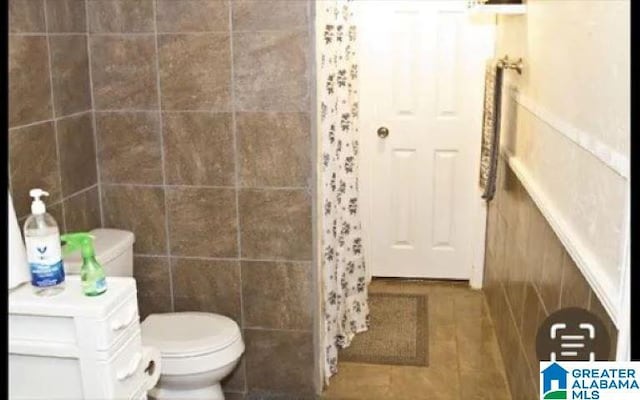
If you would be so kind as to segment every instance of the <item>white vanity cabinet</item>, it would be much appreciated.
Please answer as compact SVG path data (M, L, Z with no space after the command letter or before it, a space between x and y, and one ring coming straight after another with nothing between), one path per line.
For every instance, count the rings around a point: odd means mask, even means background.
M31 286L26 284L9 293L9 399L136 399L146 399L146 391L155 384L153 377L155 370L160 371L159 359L150 360L151 349L142 346L140 325L137 304L135 279L128 277L107 277L108 290L100 296L90 297L83 295L78 275L66 277L66 288L62 293L51 297L43 297L33 294Z

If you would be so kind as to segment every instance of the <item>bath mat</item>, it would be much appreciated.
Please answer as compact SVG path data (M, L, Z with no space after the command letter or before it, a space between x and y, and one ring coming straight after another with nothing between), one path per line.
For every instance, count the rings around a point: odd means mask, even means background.
M374 364L421 366L428 366L428 318L427 295L377 293L369 293L370 323L368 331L356 335L347 349L341 349L338 357L340 361Z

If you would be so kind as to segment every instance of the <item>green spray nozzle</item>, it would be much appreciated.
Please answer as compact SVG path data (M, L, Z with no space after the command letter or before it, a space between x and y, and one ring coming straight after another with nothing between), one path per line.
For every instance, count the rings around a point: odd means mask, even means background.
M95 254L94 250L93 241L95 238L94 236L88 233L84 232L75 232L77 233L72 233L61 235L61 240L67 244L64 247L64 254L66 255L70 253L79 249L81 250L82 257L85 258L93 257Z

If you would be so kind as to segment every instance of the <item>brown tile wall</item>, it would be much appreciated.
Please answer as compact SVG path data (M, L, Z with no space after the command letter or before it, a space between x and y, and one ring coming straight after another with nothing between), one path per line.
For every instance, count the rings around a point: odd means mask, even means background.
M62 231L90 230L101 225L98 180L87 45L88 36L85 15L85 0L9 0L9 43L9 185L18 218L22 222L29 214L31 200L27 192L37 186L50 192L50 197L44 199L50 212L58 222Z
M535 348L535 340L538 327L549 314L561 308L575 306L588 309L600 316L608 328L611 338L611 352L610 359L614 361L617 336L617 330L598 299L564 247L507 163L501 158L499 164L496 196L489 205L488 216L485 279L484 286L505 365L510 388L514 399L537 399L539 388L539 366Z
M142 318L153 312L196 310L219 313L235 319L242 326L247 350L237 370L224 385L224 391L241 397L245 393L299 396L313 392L313 360L311 206L310 186L312 166L310 83L311 69L310 3L304 1L134 0L86 0L96 130L98 167L103 207L103 226L131 230L136 234L134 266ZM36 25L36 13L24 11L20 20L23 25Z

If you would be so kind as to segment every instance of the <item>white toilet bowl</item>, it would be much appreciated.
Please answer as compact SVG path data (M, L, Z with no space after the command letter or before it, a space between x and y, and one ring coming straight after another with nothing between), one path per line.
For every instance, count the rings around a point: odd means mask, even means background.
M160 379L157 385L148 394L149 398L158 400L181 399L193 399L224 400L220 385L221 381L233 371L244 351L244 345L239 327L232 319L217 314L197 312L180 312L176 313L151 314L141 324L143 344L157 348L161 355ZM103 265L108 276L133 276L133 245L135 237L131 232L121 230L99 228L89 232L95 237L94 242L96 258ZM77 252L64 257L65 273L79 273L82 263L81 255Z
M161 369L159 382L148 394L150 399L160 400L177 399L194 399L223 400L224 396L220 384L221 380L230 374L237 365L244 350L244 345L238 325L230 318L217 314L197 312L179 312L177 313L151 314L141 324L143 344L157 348L161 355Z

